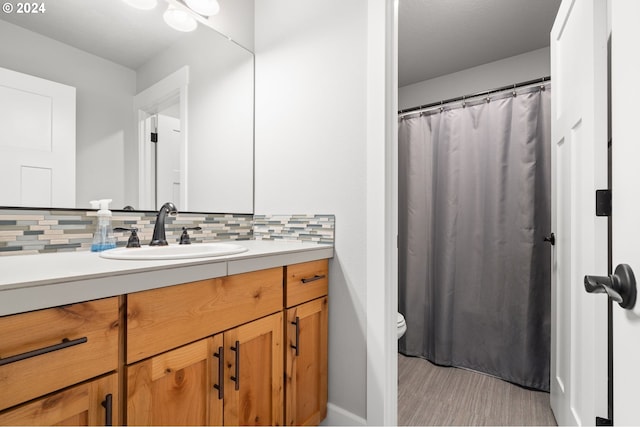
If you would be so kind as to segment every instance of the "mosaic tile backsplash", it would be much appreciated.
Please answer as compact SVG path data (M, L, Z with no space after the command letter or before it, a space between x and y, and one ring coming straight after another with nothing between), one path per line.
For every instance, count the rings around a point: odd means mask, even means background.
M334 243L335 215L254 215L253 239L258 240L298 240L321 243Z
M179 242L183 227L201 227L201 230L190 230L189 234L193 243L226 240L249 240L253 239L268 240L298 240L333 244L335 219L334 215L269 215L180 213L175 217L166 217L166 235L169 242ZM97 211L46 209L39 210L25 209L0 209L0 256L69 251L89 251L97 222ZM146 244L151 240L156 217L156 212L113 212L112 227L137 228L141 243ZM130 232L115 232L118 246L125 246Z

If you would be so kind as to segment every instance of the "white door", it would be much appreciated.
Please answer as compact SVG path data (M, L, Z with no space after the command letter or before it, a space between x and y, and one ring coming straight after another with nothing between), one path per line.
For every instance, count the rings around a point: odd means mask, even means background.
M75 88L0 67L0 206L67 207L75 207L75 169Z
M584 275L607 275L607 218L595 216L595 190L607 188L607 16L606 3L601 0L563 0L551 32L551 64L553 91L552 106L552 227L556 240L552 255L551 407L559 425L594 425L596 417L607 418L607 299L585 293L583 282Z
M628 264L635 272L636 278L640 278L640 147L638 104L640 100L640 88L637 75L640 68L640 56L637 51L640 40L640 28L637 21L640 16L640 0L613 0L611 4L612 32L612 191L613 210L612 219L613 265ZM637 301L633 310L625 310L613 303L614 412L613 419L615 425L640 425L640 393L638 389L640 382L640 301Z
M156 209L158 209L165 203L169 201L173 202L179 211L182 207L180 206L181 194L181 148L180 125L180 119L162 114L157 114L158 126L158 139L156 145L156 183L157 205Z

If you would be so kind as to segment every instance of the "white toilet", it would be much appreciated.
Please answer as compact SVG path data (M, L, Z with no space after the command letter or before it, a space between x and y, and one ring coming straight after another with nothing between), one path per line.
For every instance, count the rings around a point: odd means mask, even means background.
M398 311L397 316L397 331L398 339L400 339L405 333L407 329L406 321L405 320L404 316L400 313Z

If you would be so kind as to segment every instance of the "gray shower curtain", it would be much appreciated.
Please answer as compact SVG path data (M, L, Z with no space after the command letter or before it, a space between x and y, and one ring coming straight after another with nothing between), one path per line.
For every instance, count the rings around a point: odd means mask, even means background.
M448 106L441 111L406 116L399 121L399 309L405 316L408 329L398 346L404 355L423 357L437 364L465 368L489 374L520 385L545 391L549 389L550 337L550 246L542 240L550 231L550 88L547 83L543 91L539 87L523 89L515 97L510 92L470 104Z

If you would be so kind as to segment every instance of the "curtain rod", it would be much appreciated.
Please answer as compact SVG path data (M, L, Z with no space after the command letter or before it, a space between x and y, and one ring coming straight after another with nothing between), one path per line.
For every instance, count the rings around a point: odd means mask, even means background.
M444 105L449 103L461 101L480 96L484 96L510 89L513 89L538 83L543 83L552 79L549 75L544 77L519 83L505 86L490 90L457 97L414 107L409 108L398 111L398 114L403 114L416 111L430 108Z

